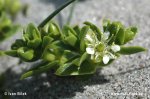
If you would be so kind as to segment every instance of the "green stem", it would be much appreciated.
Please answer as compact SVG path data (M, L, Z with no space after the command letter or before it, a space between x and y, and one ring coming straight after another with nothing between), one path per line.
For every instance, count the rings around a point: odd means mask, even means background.
M74 9L76 5L76 3L79 1L77 0L78 1L74 2L70 10L70 12L67 22L68 26L71 22L71 20L73 16Z
M70 1L66 3L56 10L51 14L43 21L42 21L38 27L38 28L42 28L43 27L54 17L62 10L70 4L75 1L77 0L70 0Z

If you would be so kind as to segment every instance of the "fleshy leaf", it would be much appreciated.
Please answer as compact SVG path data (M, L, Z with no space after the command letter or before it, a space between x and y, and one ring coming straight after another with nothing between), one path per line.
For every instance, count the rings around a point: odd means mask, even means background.
M54 66L56 66L58 63L58 61L53 61L55 62L52 62L44 66L42 66L40 67L27 72L21 76L20 80L21 78L21 80L34 75L40 74L49 70Z
M60 36L60 33L58 25L53 22L51 22L47 25L49 25L48 32L48 34L49 32L52 37L56 37Z
M73 47L77 47L76 46L78 40L77 37L76 37L73 35L66 37L65 40L67 43Z
M146 51L146 49L142 47L136 46L131 46L129 47L121 47L121 49L118 53L125 55L135 54L136 53Z
M42 42L40 33L36 27L31 23L27 26L26 32L25 30L24 35L25 42L26 40L27 42L28 47L33 48L37 48L41 43Z
M81 33L79 37L80 37L80 49L83 53L85 51L85 47L86 47L84 39L87 33L90 28L89 26L84 26L81 31Z
M123 28L120 28L116 36L116 40L115 43L119 45L120 45L124 44L125 36L125 32Z
M94 73L96 69L95 65L92 64L87 61L83 63L80 67L76 66L71 63L67 63L59 67L55 73L56 75L61 76L66 76L71 75L69 76L73 75L71 76L76 75L80 75L93 74Z
M18 49L17 52L19 57L26 61L29 61L33 59L34 57L34 50L24 47L22 47Z
M44 48L50 44L54 39L48 36L44 36L42 44L42 48Z
M78 56L79 56L79 54L69 50L65 50L62 55L60 59L60 64L63 64L67 62L72 60L74 58Z
M13 57L17 57L18 55L17 54L17 50L12 50L8 51L5 51L5 54Z
M136 32L135 33L133 32L129 29L128 29L126 30L125 31L125 38L124 43L126 43L132 40L133 40L134 36L135 38Z
M87 59L88 59L89 54L88 54L85 52L80 58L79 63L78 61L78 66L81 66L83 62Z

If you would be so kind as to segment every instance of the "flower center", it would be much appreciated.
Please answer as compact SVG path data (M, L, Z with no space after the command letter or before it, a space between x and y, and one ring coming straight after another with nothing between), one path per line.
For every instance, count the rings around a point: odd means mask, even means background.
M105 48L105 45L103 43L99 43L96 47L96 50L99 52L103 52Z

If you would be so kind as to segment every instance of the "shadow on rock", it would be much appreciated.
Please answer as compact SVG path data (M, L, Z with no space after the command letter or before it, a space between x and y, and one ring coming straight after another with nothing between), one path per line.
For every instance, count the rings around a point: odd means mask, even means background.
M85 86L89 86L93 85L100 84L108 83L110 81L106 79L105 78L103 75L99 75L98 73L95 74L89 79L84 80L78 79L74 77L59 77L54 75L51 71L46 73L44 73L40 75L28 78L23 80L19 80L21 74L16 74L11 68L7 70L4 75L5 75L6 81L5 79L5 83L3 86L3 92L17 93L18 92L26 93L28 95L26 96L21 96L13 95L15 96L10 96L11 98L9 99L50 99L67 98L71 98L75 96L77 91L82 93L85 89ZM5 93L1 93L1 95L3 94Z

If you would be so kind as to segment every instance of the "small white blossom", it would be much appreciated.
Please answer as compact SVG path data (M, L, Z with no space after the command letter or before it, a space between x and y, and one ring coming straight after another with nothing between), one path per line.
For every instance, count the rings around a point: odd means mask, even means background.
M120 46L118 45L112 45L111 48L113 52L116 52L120 51Z
M93 55L95 51L94 52L94 48L90 47L87 47L86 50L87 53Z
M110 33L109 32L107 33L102 34L102 36L101 40L98 39L94 32L90 31L89 31L87 35L85 37L85 41L87 41L86 44L87 45L86 52L91 55L91 60L92 60L96 63L103 62L104 64L108 64L111 59L116 59L117 57L116 55L112 53L112 51L115 52L120 51L120 46L118 45L112 44L114 45L109 45L108 46L107 41L109 38Z
M92 42L93 40L90 35L87 34L85 38L89 41Z
M107 40L109 37L110 34L111 33L107 32L103 34L103 40Z
M104 55L103 58L103 62L104 64L108 64L108 63L110 59L109 55Z

